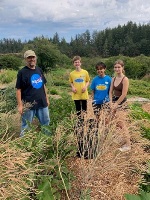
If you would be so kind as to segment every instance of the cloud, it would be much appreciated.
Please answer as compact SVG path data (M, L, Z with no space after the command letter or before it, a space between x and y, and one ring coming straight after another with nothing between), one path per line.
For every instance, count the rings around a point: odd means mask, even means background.
M118 25L118 24L122 25L130 21L138 23L148 23L150 20L149 14L150 12L150 1L144 0L141 3L141 0L77 0L28 0L24 1L16 0L0 0L0 31L6 30L8 36L8 29L10 33L15 33L15 28L17 37L23 32L25 39L27 34L28 37L38 33L43 35L57 32L60 33L64 33L68 34L81 32L81 30L102 30L108 27L112 28Z

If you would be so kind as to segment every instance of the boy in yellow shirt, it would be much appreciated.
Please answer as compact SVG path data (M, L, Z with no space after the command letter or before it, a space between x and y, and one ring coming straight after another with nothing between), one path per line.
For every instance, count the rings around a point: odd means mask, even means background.
M88 94L88 90L87 90L89 83L90 79L89 75L87 71L83 69L81 69L81 57L79 56L75 56L73 59L73 65L75 66L75 70L71 72L69 77L69 81L71 85L72 91L72 98L74 101L76 109L77 115L80 116L83 110L84 113L87 109L87 99L89 98Z

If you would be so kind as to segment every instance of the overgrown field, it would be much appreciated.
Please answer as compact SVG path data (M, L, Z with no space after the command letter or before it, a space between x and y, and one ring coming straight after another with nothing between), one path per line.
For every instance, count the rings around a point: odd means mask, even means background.
M67 94L72 91L71 90L68 81L69 73L74 69L73 66L69 69L61 68L54 69L47 73L46 75L47 81L48 79L47 85L49 92L51 95L57 94L57 95L66 93ZM149 90L150 86L150 82L149 79L141 80L136 80L130 79L130 85L128 95L131 96L137 96L141 97L148 98L150 99L150 94ZM0 74L0 88L6 87L4 86L8 84L12 85L13 88L16 77L17 71L13 70L5 70L1 73ZM90 72L91 79L91 81L93 77L97 75L95 70L93 66L93 69L91 73ZM89 88L89 93L91 92Z
M0 150L1 154L0 159L0 199L16 200L21 199L25 200L29 199L38 200L86 200L90 199L121 200L137 200L150 199L150 147L149 143L150 135L150 103L141 104L137 102L129 105L128 122L128 126L131 134L132 148L131 153L119 153L117 149L120 141L120 137L116 136L115 127L115 123L105 127L104 123L109 113L103 112L102 119L97 133L99 147L95 152L96 157L92 159L76 158L76 152L78 147L75 133L75 129L77 121L74 111L74 105L70 95L71 91L68 82L69 72L73 69L58 69L46 74L48 92L50 100L50 112L51 122L48 128L51 134L48 136L44 134L36 119L30 130L23 138L19 138L20 124L20 117L17 112L16 105L14 84L15 80L16 72L8 71L3 71L4 78L0 74L0 84L4 87L0 94ZM150 98L149 94L150 82L139 80L130 80L129 97L136 96L141 97ZM84 130L88 130L90 135L93 135L93 130L88 122L88 115L83 124ZM92 110L88 109L89 116L92 116Z

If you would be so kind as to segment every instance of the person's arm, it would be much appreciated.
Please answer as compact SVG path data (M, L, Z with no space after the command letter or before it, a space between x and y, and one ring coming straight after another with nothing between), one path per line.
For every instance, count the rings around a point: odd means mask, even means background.
M48 99L47 89L45 85L44 84L44 89L45 93L48 106L50 105L49 98Z
M109 94L110 104L112 104L113 91L113 87L114 77L111 82L110 89L109 90Z
M77 91L78 90L74 87L73 83L70 83L72 90L73 93L76 93Z
M82 89L82 93L84 93L87 89L87 88L89 85L89 81L87 81L85 85Z
M38 69L39 69L41 74L42 74L42 77L44 85L44 90L46 98L46 100L49 107L50 104L49 99L46 86L47 81L45 76L41 68L39 66Z
M76 93L77 91L78 90L74 87L73 80L71 74L69 76L69 80L71 88L73 93Z
M123 101L127 94L129 86L129 81L127 77L126 76L123 80L123 85L122 94L119 98L115 103L118 105L119 104Z
M86 74L85 85L82 89L82 93L84 93L87 89L89 85L90 81L89 73L86 71Z
M17 89L16 92L16 96L18 107L18 111L21 115L23 112L23 104L21 98L21 89Z

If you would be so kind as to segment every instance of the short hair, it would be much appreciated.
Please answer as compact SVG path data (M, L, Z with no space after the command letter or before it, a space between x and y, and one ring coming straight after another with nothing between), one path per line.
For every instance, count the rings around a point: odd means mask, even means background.
M81 60L81 57L79 56L74 56L72 62L73 60L73 63L78 60L82 61Z
M101 62L98 62L95 67L96 69L96 70L100 67L104 69L106 69L106 67L105 63Z

